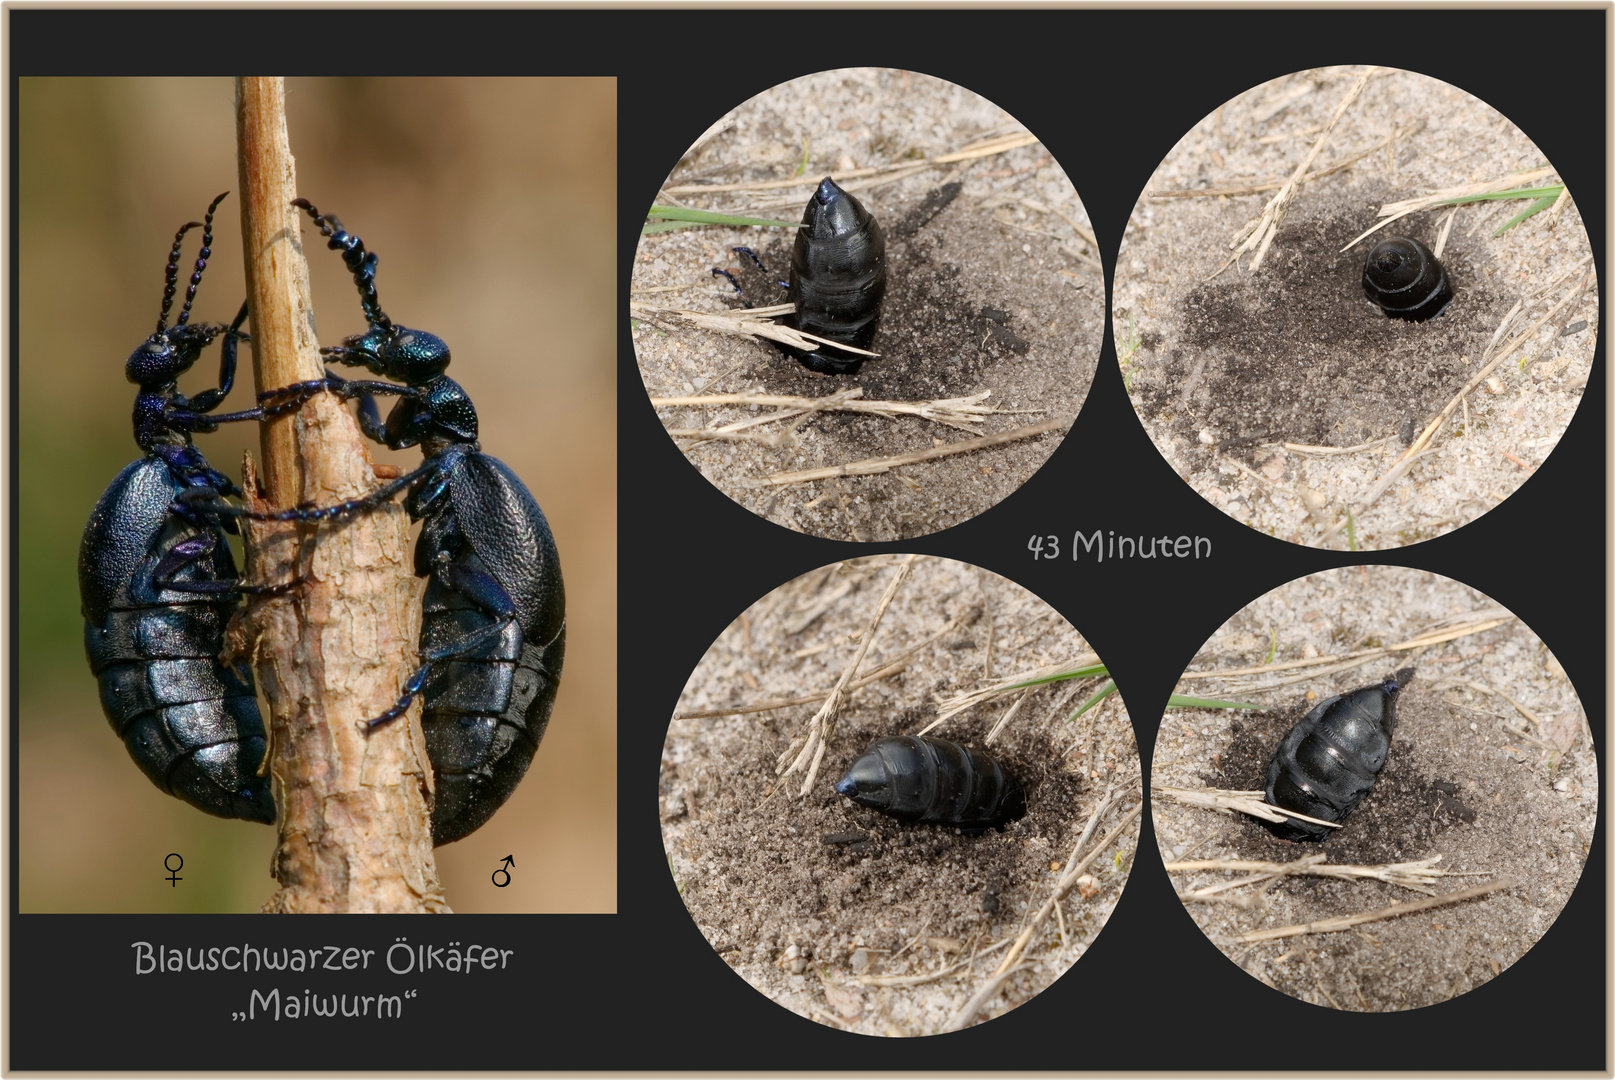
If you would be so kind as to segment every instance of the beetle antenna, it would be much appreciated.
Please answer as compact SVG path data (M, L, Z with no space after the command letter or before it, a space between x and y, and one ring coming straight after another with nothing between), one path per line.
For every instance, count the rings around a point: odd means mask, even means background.
M212 232L211 228L216 208L229 193L225 192L215 197L208 207L202 227L204 231L201 248L188 286L184 303L175 325L182 326L187 323L199 284L211 253ZM170 273L168 289L165 294L164 317L172 299L177 279L177 259L179 247L179 237L177 236L169 268ZM194 222L185 228L194 227Z
M368 323L375 327L392 329L391 321L380 308L374 281L376 270L379 260L375 254L367 252L361 239L345 230L338 218L333 215L323 215L306 199L298 197L291 204L307 211L323 236L327 237L329 249L340 251L358 289L362 308Z
M167 319L177 287L178 263L183 237L192 228L199 227L201 223L193 222L185 223L176 233L167 264L164 296L158 322L152 339L160 337L167 328Z

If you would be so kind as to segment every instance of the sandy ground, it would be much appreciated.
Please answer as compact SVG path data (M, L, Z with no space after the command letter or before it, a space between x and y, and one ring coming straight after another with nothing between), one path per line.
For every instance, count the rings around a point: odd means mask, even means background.
M1450 207L1414 214L1342 252L1386 203L1544 166L1540 152L1509 119L1452 85L1402 70L1377 74L1341 118L1312 168L1320 170L1357 154L1400 129L1407 133L1348 168L1302 186L1258 272L1250 273L1251 254L1221 272L1235 234L1262 210L1274 192L1187 198L1141 197L1130 218L1118 263L1114 308L1118 350L1136 411L1162 454L1196 491L1225 513L1263 532L1301 544L1362 550L1398 547L1443 534L1480 516L1511 494L1552 451L1581 401L1596 342L1598 294L1586 231L1572 199L1494 238L1490 234L1529 203L1513 199L1458 206L1442 255L1457 296L1443 316L1421 324L1388 319L1366 301L1361 285L1362 266L1373 244L1390 235L1412 236L1434 248ZM1150 180L1149 191L1220 190L1289 178L1363 68L1306 71L1256 87L1213 112L1182 138ZM1475 374L1509 309L1526 301L1502 339L1509 341L1583 286L1586 290L1526 339L1439 429L1428 452L1376 499L1367 498L1376 482Z
M1102 340L1104 284L1096 250L1080 236L1089 229L1086 212L1065 173L1039 144L900 177L857 178L852 171L935 157L1021 129L1012 117L987 100L943 80L889 69L841 69L786 82L738 106L727 125L673 167L667 185L760 183L797 177L790 188L702 194L662 192L657 202L796 222L817 182L831 174L862 201L887 232L888 293L872 359L856 375L822 376L809 371L764 340L695 328L653 309L676 308L715 312L785 301L776 283L788 274L789 246L782 230L704 227L642 237L634 262L635 348L646 389L653 398L744 393L820 397L858 387L866 400L922 401L990 394L984 403L1002 411L968 430L918 418L818 412L779 440L780 423L753 429L744 441L678 441L705 478L761 517L811 535L867 541L921 536L969 519L1013 492L1042 465L1062 437L1058 431L881 473L773 486L767 476L914 452L1077 415L1091 382ZM669 430L711 429L773 411L756 405L666 406L658 414ZM754 247L770 273L742 278L745 300L711 268L747 269L735 245Z
M917 559L882 620L859 673L871 672L954 622L949 631L914 654L903 670L857 691L843 708L811 794L799 797L803 774L777 779L774 764L818 708L817 703L748 714L673 720L663 751L660 802L669 867L702 934L739 976L784 1008L833 1027L880 1035L922 1035L938 1032L994 971L1009 944L1048 901L1079 838L1108 792L1119 796L1100 816L1079 857L1098 847L1089 875L1033 933L1019 967L970 1020L979 1023L1021 1005L1070 969L1104 927L1127 879L1138 840L1138 819L1126 823L1112 843L1100 843L1139 804L1137 753L1132 728L1118 694L1071 722L1068 716L1097 688L1093 679L1036 688L993 742L984 737L1015 699L1004 697L962 713L931 733L995 757L1027 789L1027 814L1000 830L969 837L954 827L903 823L854 805L831 786L876 737L917 733L936 718L938 699L1089 652L1081 636L1051 607L1002 577L955 560ZM826 691L836 683L903 556L881 556L822 567L770 593L747 610L707 651L679 699L678 715ZM915 979L914 985L879 985L866 981L894 977Z
M1151 786L1260 789L1267 764L1284 733L1320 699L1378 683L1396 668L1415 666L1416 676L1400 695L1394 742L1377 785L1323 844L1282 842L1245 815L1223 816L1155 795L1152 808L1163 860L1245 859L1286 863L1319 853L1335 864L1382 865L1440 856L1439 870L1472 876L1442 878L1431 889L1439 895L1509 877L1515 884L1487 896L1347 929L1247 945L1238 936L1247 932L1378 910L1424 898L1416 892L1380 881L1293 877L1224 892L1222 902L1188 902L1189 914L1216 945L1254 978L1306 1002L1354 1011L1397 1011L1444 1001L1486 983L1527 953L1554 921L1581 877L1596 823L1598 774L1585 712L1558 662L1532 630L1476 590L1412 568L1350 567L1298 579L1255 601L1218 630L1189 666L1191 672L1259 666L1273 648L1276 663L1394 645L1468 613L1492 611L1505 620L1501 626L1436 645L1365 660L1347 670L1295 679L1305 668L1259 677L1184 681L1179 692L1266 704L1272 711L1172 710L1163 717L1152 761ZM1172 873L1179 894L1236 879L1233 871L1199 870Z

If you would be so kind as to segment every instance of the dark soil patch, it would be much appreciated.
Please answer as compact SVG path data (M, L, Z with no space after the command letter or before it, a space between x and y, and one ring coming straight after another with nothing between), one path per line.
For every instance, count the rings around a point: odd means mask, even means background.
M1376 787L1323 843L1294 843L1276 838L1259 823L1240 814L1224 821L1207 814L1189 827L1203 835L1191 858L1225 857L1286 863L1317 853L1338 864L1381 865L1441 856L1437 869L1474 875L1440 879L1432 890L1442 894L1507 877L1515 884L1483 897L1418 913L1367 923L1341 933L1303 934L1247 946L1236 935L1247 930L1293 925L1374 911L1422 898L1405 888L1376 881L1293 876L1280 879L1262 894L1253 910L1233 912L1199 903L1189 907L1204 931L1247 972L1276 989L1304 1001L1354 1011L1396 1011L1429 1005L1469 991L1495 978L1533 947L1552 924L1580 878L1592 837L1592 819L1552 785L1583 767L1578 745L1551 774L1523 754L1502 748L1472 727L1474 712L1449 703L1437 692L1414 681L1401 695L1399 727ZM1266 714L1247 714L1229 725L1227 746L1199 778L1209 786L1244 790L1261 788L1266 765L1284 734L1312 705L1305 703ZM1227 875L1180 881L1180 887L1198 887ZM1162 835L1184 838L1186 834L1171 826Z
M1301 198L1287 216L1260 274L1241 278L1235 268L1188 290L1180 301L1181 341L1167 353L1159 373L1136 383L1145 416L1191 439L1209 428L1224 452L1264 441L1348 447L1392 434L1410 442L1415 427L1442 408L1473 373L1508 304L1486 281L1479 242L1454 232L1441 259L1454 285L1455 299L1441 316L1416 324L1388 318L1367 300L1360 281L1368 250L1387 235L1409 235L1433 241L1437 215L1411 215L1342 253L1341 248L1375 221L1357 202L1351 210ZM1377 206L1382 195L1368 191L1361 199Z
M685 904L708 941L741 976L772 999L811 1019L872 1034L919 1035L937 1031L995 967L1001 948L948 977L912 986L863 986L857 977L932 974L1015 936L1046 900L1097 802L1137 761L1129 722L1114 698L1071 725L1055 703L1066 687L1038 689L992 746L984 738L1006 708L1002 701L966 712L932 733L993 757L1025 787L1027 810L1020 819L972 837L953 827L905 823L852 803L833 791L832 784L877 737L916 733L936 717L935 700L971 688L980 676L991 620L1000 677L1083 651L1080 636L1036 598L1001 578L947 560L922 560L888 611L864 669L930 635L961 610L976 616L919 653L903 672L857 691L841 714L812 794L798 797L804 774L776 777L776 762L817 706L800 706L761 715L674 721L664 751L660 790L664 840ZM709 709L808 692L832 684L848 654L847 634L867 621L894 565L887 558L805 577L763 599L709 650L680 700L680 709ZM1102 927L1126 879L1135 840L1124 837L1091 867L1094 893L1064 901L1069 947L1051 922L1035 937L1027 955L1034 963L976 1018L986 1019L1031 998L1075 961ZM847 582L855 586L804 628L802 616ZM1095 839L1114 826L1136 795L1102 818Z

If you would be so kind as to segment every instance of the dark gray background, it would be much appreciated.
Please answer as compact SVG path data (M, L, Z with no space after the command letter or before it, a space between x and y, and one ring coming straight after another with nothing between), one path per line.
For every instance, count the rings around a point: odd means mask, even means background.
M1443 1005L1387 1016L1320 1010L1264 988L1229 964L1186 918L1148 844L1107 930L1074 971L1022 1009L967 1032L918 1040L877 1040L837 1033L771 1005L725 968L690 922L668 875L656 819L656 777L665 724L688 674L727 621L769 589L835 557L895 547L836 543L795 534L754 518L695 475L637 392L620 395L621 742L620 904L616 917L317 918L286 922L241 917L17 917L12 894L11 1068L325 1068L1046 1069L1605 1069L1606 850L1602 824L1577 893L1539 945L1495 983ZM866 64L922 70L981 92L1025 122L1072 176L1111 268L1127 214L1154 167L1186 128L1236 93L1286 72L1327 63L1376 63L1417 70L1475 93L1524 127L1576 193L1602 269L1605 251L1606 11L1430 11L636 11L632 12L10 11L13 74L192 70L384 73L616 74L619 79L619 382L638 386L626 326L627 271L639 223L668 167L719 110L777 82L824 67ZM1163 464L1132 416L1109 344L1073 434L1023 490L973 521L905 546L975 562L1023 583L1079 623L1112 668L1135 719L1146 771L1157 717L1177 675L1209 634L1247 600L1306 571L1366 560L1260 538L1199 501ZM1601 748L1604 736L1604 366L1601 345L1582 409L1548 463L1503 506L1449 537L1374 557L1462 579L1509 607L1544 638L1576 684ZM408 1027L315 1021L285 1028L230 1023L228 1013L252 981L196 976L132 977L128 942L319 941L383 948L401 933L422 941L499 941L517 949L522 970L496 980L423 979ZM1027 537L1082 528L1211 536L1213 562L1032 562ZM1524 33L1529 54L1498 59ZM294 984L336 989L321 973Z

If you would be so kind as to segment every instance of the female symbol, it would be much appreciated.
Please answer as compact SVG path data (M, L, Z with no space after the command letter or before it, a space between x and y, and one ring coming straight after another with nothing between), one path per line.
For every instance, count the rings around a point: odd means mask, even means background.
M183 867L183 857L177 853L171 853L165 857L164 865L170 872L168 879L171 883L171 887L177 887L177 882L184 879L177 876L177 871ZM180 863L176 866L169 866L169 860L178 859Z

